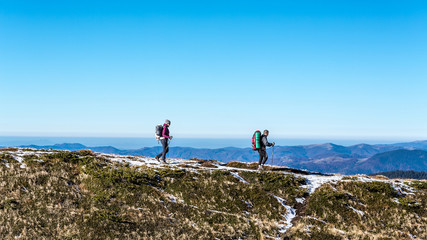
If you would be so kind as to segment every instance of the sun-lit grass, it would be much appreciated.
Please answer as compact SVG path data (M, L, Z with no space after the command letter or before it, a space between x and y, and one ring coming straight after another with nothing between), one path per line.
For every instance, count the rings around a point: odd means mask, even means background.
M145 166L134 167L126 163L113 162L88 150L72 152L66 151L35 151L26 150L21 163L16 158L17 149L2 149L0 153L0 239L216 239L267 239L273 237L296 239L410 239L410 234L421 239L427 239L427 189L424 181L415 181L408 185L417 191L412 194L400 194L387 181L361 182L351 176L333 185L326 183L309 196L306 186L307 180L289 173L246 171L258 166L235 162L227 166L236 168L235 172L247 182L242 181L228 171L219 169L214 161L195 159L199 166L182 164L177 167L156 168ZM297 214L292 227L284 234L279 232L278 223L283 221L287 211L274 196L284 198L287 205L297 209ZM304 203L298 202L296 198L305 199Z

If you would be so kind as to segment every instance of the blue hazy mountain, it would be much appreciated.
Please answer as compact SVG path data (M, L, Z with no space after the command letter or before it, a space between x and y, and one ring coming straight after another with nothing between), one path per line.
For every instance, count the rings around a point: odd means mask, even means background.
M427 171L427 151L421 150L411 150L401 149L377 154L365 161L356 164L352 170L354 172L372 173L393 171L400 170L406 171L411 170L423 171Z
M416 149L427 150L427 140L425 141L417 141L405 143L398 143L392 145L404 147L411 149Z
M340 173L347 174L364 173L368 174L372 173L399 170L404 170L427 171L427 164L425 155L427 148L427 141L418 141L405 143L375 145L361 144L350 146L342 146L331 143L293 146L275 146L273 155L272 148L267 149L270 157L268 163L283 166L306 169L311 171ZM222 162L239 161L244 162L253 162L258 160L258 153L250 148L237 148L231 147L214 149L182 147L171 147L168 157L189 159L190 158L211 159L218 160ZM161 147L147 147L138 149L124 150L109 146L99 147L90 147L77 143L66 143L44 146L29 145L21 147L29 147L38 149L73 150L91 149L96 152L125 155L135 155L153 157L161 151Z
M88 147L83 145L79 143L62 143L64 144L58 144L45 146L31 145L22 146L25 147L39 149L46 149L63 150L68 150L73 151L85 149L88 149Z

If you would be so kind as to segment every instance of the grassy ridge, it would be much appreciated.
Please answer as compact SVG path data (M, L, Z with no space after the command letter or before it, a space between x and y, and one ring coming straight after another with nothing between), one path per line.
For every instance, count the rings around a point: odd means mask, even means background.
M268 236L293 239L411 239L409 234L427 240L427 182L414 181L408 186L397 189L386 181L361 182L354 178L345 178L335 184L328 183L323 185L310 195L304 186L308 183L304 178L278 172L259 172L250 170L253 166L245 164L239 166L246 170L233 170L248 182L241 181L226 170L215 169L213 163L203 162L199 168L156 168L144 166L134 167L126 163L113 162L90 151L67 152L63 151L27 152L22 161L26 167L16 160L15 149L0 150L0 239L201 239L264 239ZM287 210L277 200L275 196L285 199L286 204L298 210L292 227L285 233L280 233L278 223L282 223ZM304 204L296 199L305 199ZM203 168L203 164L212 169Z
M130 238L163 239L204 239L217 238L228 239L240 237L256 239L264 235L278 236L277 222L281 221L286 210L269 192L274 189L268 185L288 187L294 187L304 182L290 175L283 177L267 179L257 179L257 184L245 184L234 177L227 171L222 170L197 172L171 168L159 169L144 167L137 168L117 163L113 164L89 151L71 152L58 152L40 155L27 155L24 160L27 168L21 168L19 163L10 154L2 154L0 166L1 195L5 196L0 202L0 230L3 238L49 238L53 236L63 239L87 238L96 239Z

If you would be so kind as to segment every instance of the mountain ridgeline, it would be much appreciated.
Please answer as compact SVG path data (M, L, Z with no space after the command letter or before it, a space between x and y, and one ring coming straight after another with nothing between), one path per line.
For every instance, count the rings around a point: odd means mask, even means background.
M268 151L270 158L267 163L282 166L306 169L312 171L347 174L368 174L391 171L404 170L427 171L427 141L416 141L416 142L379 145L360 144L351 146L343 146L330 143L299 146L275 146L273 156L271 147ZM232 147L215 149L202 149L186 147L175 147L171 146L168 156L174 158L181 158L188 159L193 158L217 160L226 163L231 161L254 162L258 160L258 153L250 148L236 148ZM20 147L28 147L37 149L74 150L90 149L97 152L112 154L142 156L153 157L161 151L161 147L145 147L140 149L124 150L118 149L110 146L100 147L88 147L77 143L67 144L69 143L46 146L40 146L32 145Z
M375 176L382 175L388 177L386 178L395 179L427 179L427 172L422 172L412 171L402 171L398 170L400 171L394 171L375 173L377 174L371 174L371 176Z

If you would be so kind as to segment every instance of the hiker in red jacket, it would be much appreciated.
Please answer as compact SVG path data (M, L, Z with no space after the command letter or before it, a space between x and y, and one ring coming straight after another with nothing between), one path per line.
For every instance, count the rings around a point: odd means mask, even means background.
M267 136L269 135L269 131L268 130L264 130L263 134L261 137L261 146L258 150L259 154L259 165L258 170L264 170L264 165L268 159L268 154L267 156L266 148L267 146L270 147L275 145L275 142L271 143L268 142Z
M163 127L162 135L160 139L163 149L163 151L156 156L155 157L156 160L160 161L160 157L162 157L162 161L163 163L167 163L166 160L166 153L168 153L169 149L168 145L170 140L174 137L173 136L169 136L169 131L168 127L169 127L171 123L170 120L165 120L165 124L164 122Z

